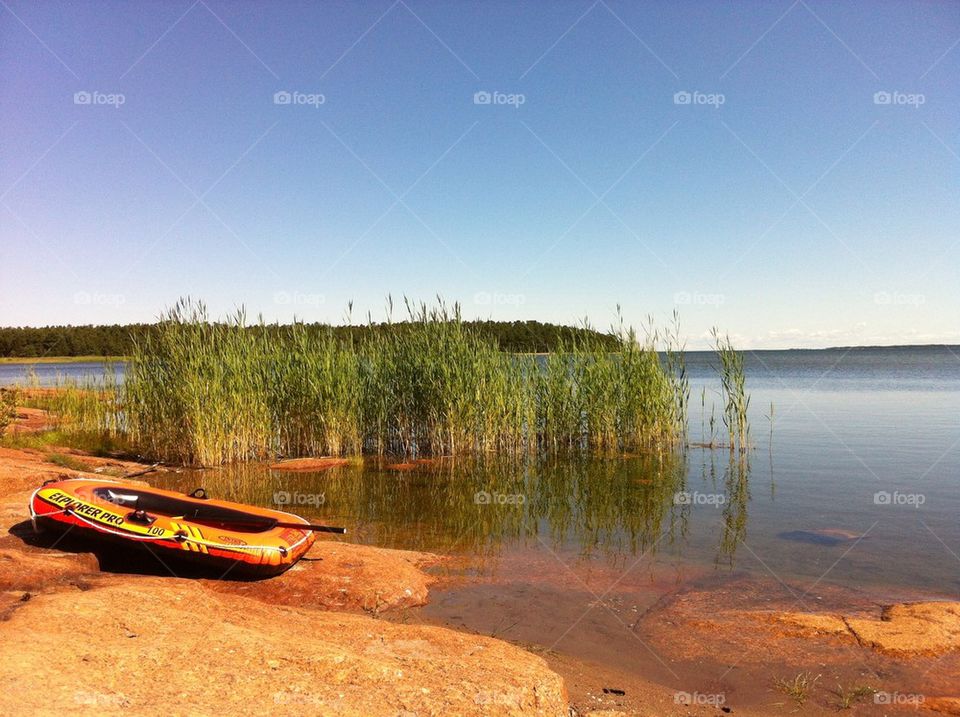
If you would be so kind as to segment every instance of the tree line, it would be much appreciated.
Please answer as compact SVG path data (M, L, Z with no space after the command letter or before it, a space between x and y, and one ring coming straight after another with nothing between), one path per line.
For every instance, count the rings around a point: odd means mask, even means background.
M31 358L49 356L128 356L131 352L134 341L141 340L154 330L157 324L142 324L27 327L0 327L0 357L16 357ZM564 341L573 338L591 338L608 343L612 348L616 346L616 339L589 328L576 328L535 321L488 321L464 321L464 325L474 328L482 335L497 341L502 350L517 353L546 353L554 350ZM358 339L369 331L403 331L404 322L389 324L375 324L356 326L333 326L316 323L304 325L309 331L333 331L336 335ZM268 325L269 330L284 331L284 325Z

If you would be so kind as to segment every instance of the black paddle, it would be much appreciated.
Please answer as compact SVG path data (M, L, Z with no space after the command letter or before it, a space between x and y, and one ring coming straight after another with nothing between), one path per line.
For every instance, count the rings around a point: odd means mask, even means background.
M208 526L228 529L233 528L245 529L254 532L261 532L277 528L288 528L314 532L320 532L340 534L346 534L347 529L343 527L280 521L271 519L253 520L222 518L204 518L200 516L183 516L179 518Z
M343 527L330 526L311 524L306 524L290 522L283 522L277 521L272 527L292 528L302 530L307 530L315 532L320 532L340 534L346 534L347 529Z
M262 519L251 521L245 521L241 519L217 518L202 520L198 510L193 515L193 520L202 524L213 525L226 528L244 526L255 531L264 531L279 527L338 534L346 534L346 528L340 527L279 521L272 519ZM192 498L207 499L207 492L201 487L188 494Z

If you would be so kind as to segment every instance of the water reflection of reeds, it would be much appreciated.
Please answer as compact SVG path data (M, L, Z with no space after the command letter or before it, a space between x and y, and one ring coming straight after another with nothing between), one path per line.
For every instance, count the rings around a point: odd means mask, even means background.
M686 489L688 460L682 451L623 458L533 459L522 461L441 460L400 472L372 459L315 473L282 473L262 464L244 464L200 471L188 470L159 474L156 483L186 491L202 485L215 497L289 510L317 520L347 525L351 540L382 546L467 555L477 559L494 558L508 545L542 544L555 551L575 549L581 557L618 561L668 548L682 551L693 506L677 504L676 494ZM749 470L745 457L732 457L719 488L726 496L718 551L729 563L746 529Z
M722 530L718 548L718 561L725 561L732 567L738 545L746 539L747 509L750 498L749 487L750 465L748 454L742 453L735 455L731 452L725 469L724 484L726 501L724 505Z

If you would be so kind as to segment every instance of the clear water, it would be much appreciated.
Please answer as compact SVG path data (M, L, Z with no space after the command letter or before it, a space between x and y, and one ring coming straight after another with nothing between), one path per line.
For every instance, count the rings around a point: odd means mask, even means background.
M370 461L314 473L286 473L255 466L162 474L156 482L187 489L204 484L215 496L285 508L319 520L348 526L352 541L462 555L478 578L516 572L517 566L555 559L563 565L592 565L619 570L643 557L644 565L686 571L745 570L789 580L794 578L892 590L906 589L955 596L960 586L960 349L953 347L757 352L746 356L754 449L744 461L721 449L690 448L684 455L603 457L586 460L486 464L444 460L403 470ZM688 364L691 383L690 439L699 443L720 389L708 354L690 354ZM701 412L701 389L705 390L706 408Z
M21 385L33 385L34 382L41 387L52 387L67 381L83 383L89 380L101 380L104 374L105 364L99 361L67 362L31 362L28 358L22 361L7 363L0 363L0 386ZM122 380L125 364L121 362L111 364L117 378Z
M257 466L161 475L157 481L186 488L204 484L221 496L269 506L290 496L290 510L349 526L352 540L387 546L458 553L469 559L476 573L489 575L530 558L532 551L557 557L567 564L603 561L614 567L631 564L641 555L651 565L729 570L734 568L864 586L910 587L949 595L960 590L960 350L954 347L751 352L746 355L753 449L746 460L732 458L726 450L691 448L684 455L607 457L572 461L529 461L523 464L440 461L401 471L372 461L316 473L284 473ZM710 412L716 410L716 433L722 434L717 381L712 354L694 352L686 359L691 383L690 439L693 444L708 441ZM0 364L0 385L24 382L32 369L41 385L103 376L103 363Z

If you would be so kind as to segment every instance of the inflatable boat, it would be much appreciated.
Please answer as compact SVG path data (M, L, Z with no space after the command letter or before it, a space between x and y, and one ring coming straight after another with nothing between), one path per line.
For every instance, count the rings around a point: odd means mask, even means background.
M184 561L230 577L264 577L279 574L295 563L313 545L316 531L344 533L345 529L312 525L299 516L280 511L208 498L202 487L187 495L130 482L78 478L47 482L33 493L30 500L31 518L36 529L52 529L94 539L118 547L144 545L163 563ZM136 553L150 559L145 550Z

